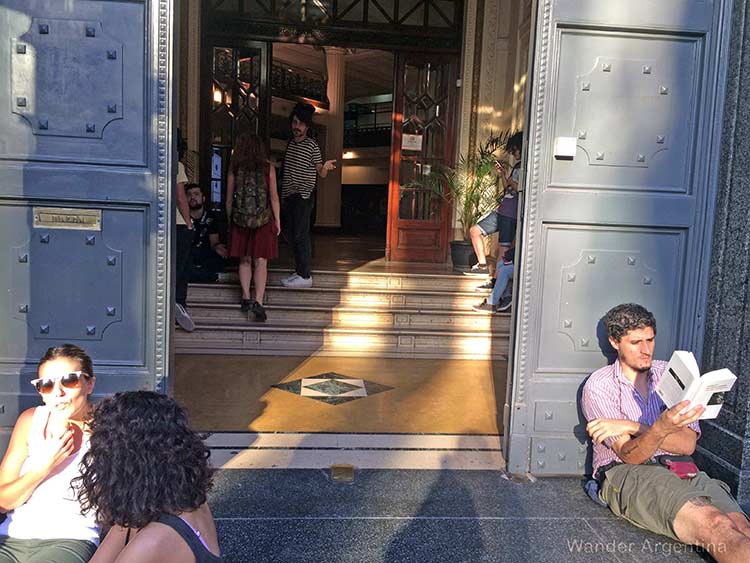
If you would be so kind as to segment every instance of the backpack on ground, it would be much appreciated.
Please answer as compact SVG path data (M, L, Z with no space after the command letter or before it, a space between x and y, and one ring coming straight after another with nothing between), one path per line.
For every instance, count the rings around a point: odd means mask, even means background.
M271 217L271 210L269 201L268 172L267 167L251 169L243 167L237 170L235 177L235 189L232 210L232 220L235 225L245 228L256 229L268 223Z

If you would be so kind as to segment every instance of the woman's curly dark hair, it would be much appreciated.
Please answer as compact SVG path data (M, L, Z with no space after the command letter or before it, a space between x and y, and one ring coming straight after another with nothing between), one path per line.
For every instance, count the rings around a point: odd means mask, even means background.
M81 465L81 476L77 479L78 497L83 513L94 509L98 522L104 526L119 525L125 527L140 528L156 520L162 512L175 514L196 509L206 502L206 496L212 485L212 472L208 463L209 451L198 434L189 428L186 411L175 401L164 395L148 391L121 392L100 402L95 408L91 425L90 450L84 455Z

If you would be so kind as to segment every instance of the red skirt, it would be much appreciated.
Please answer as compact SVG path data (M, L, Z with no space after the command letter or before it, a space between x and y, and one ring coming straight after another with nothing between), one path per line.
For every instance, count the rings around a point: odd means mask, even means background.
M240 227L232 223L230 228L228 253L230 257L243 257L248 256L254 258L274 259L278 257L278 237L274 232L274 222L273 217L266 224L256 229L253 229Z

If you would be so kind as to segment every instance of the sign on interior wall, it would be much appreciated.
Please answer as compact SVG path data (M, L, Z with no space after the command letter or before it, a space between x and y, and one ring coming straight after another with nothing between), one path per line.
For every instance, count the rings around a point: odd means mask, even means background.
M422 148L422 143L423 135L416 135L404 134L402 137L402 150L417 151L421 152Z

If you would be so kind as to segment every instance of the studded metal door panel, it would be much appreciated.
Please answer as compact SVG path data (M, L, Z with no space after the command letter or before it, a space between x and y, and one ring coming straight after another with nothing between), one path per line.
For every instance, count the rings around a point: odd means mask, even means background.
M526 186L522 236L522 266L517 288L518 300L508 452L510 470L543 474L584 474L589 449L577 403L585 377L612 358L600 320L609 308L621 302L640 302L655 313L658 326L656 357L664 359L677 347L700 351L716 168L724 73L723 61L729 1L605 2L570 0L539 0L537 12L532 98L527 132Z
M69 341L83 347L94 357L98 395L130 388L158 388L165 381L168 353L169 246L171 162L171 1L7 0L0 7L0 143L0 277L3 297L0 301L0 428L12 428L19 411L40 401L29 383L38 359L48 347Z

